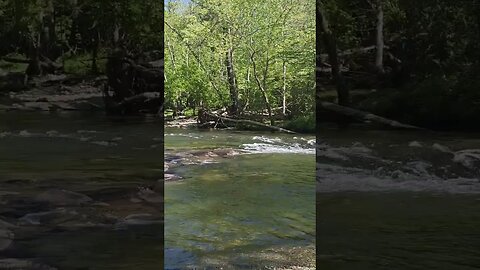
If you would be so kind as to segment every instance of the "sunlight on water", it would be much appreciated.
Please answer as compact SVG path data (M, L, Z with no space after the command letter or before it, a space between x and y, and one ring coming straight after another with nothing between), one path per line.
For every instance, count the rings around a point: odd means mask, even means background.
M314 155L313 137L296 137L266 133L259 137L258 133L244 132L200 132L194 133L177 130L166 131L172 135L166 136L167 161L169 156L185 150L185 144L191 145L190 150L201 149L216 149L216 154L222 149L231 149L237 153L230 156L214 156L215 162L186 166L173 165L173 172L181 175L182 181L166 183L166 207L165 211L166 249L166 268L171 269L189 266L212 266L245 267L257 265L312 265L313 258L308 262L291 252L286 252L285 258L279 259L271 254L260 257L252 256L270 250L302 247L310 252L310 256L314 258L315 227Z

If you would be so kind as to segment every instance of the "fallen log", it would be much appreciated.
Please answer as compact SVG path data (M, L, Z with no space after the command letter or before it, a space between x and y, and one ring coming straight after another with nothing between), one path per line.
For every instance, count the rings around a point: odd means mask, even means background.
M270 125L250 120L242 119L235 119L227 117L217 115L209 113L204 111L203 113L207 116L224 121L228 122L246 124L264 127L269 129L290 134L296 134L296 132L279 127Z
M394 120L389 119L367 112L362 111L348 107L343 106L333 103L323 101L317 103L317 106L325 110L326 110L363 122L373 122L395 128L408 129L413 129L422 130L422 128L407 124L404 124Z
M134 107L138 108L134 110L140 111L144 110L148 111L156 109L154 108L161 106L162 99L163 97L160 92L146 92L142 93L126 98L119 102L114 101L109 95L107 91L104 91L104 100L108 111L113 112L124 112ZM158 110L154 111L158 113ZM147 105L150 104L151 106Z
M8 57L3 57L0 59L6 62L13 63L25 64L29 64L31 61L27 59L23 59Z
M118 107L121 107L126 106L133 103L142 102L148 102L157 99L161 99L161 94L158 92L145 92L125 99L117 104Z

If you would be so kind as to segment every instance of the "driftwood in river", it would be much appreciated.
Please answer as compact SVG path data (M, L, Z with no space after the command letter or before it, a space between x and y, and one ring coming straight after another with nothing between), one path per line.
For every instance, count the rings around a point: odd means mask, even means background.
M202 110L199 113L199 120L200 124L203 124L209 121L214 121L218 122L218 121L235 123L236 124L240 124L257 126L281 132L292 134L296 134L296 132L279 127L275 126L269 125L255 121L243 119L235 119L210 113L206 111Z
M372 122L383 125L388 126L395 128L408 129L422 129L422 128L411 125L401 123L397 121L389 119L367 112L362 111L348 107L343 106L333 103L322 101L317 103L317 108L332 112L339 115L344 116L348 118L363 122Z

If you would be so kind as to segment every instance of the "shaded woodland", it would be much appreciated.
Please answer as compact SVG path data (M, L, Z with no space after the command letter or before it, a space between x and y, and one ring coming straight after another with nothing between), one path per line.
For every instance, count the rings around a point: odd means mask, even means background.
M347 122L354 121L367 121L390 125L389 120L395 120L405 124L434 129L480 129L477 124L480 119L480 80L478 76L480 69L480 2L475 0L450 1L440 0L415 1L409 0L357 0L353 1L331 0L317 0L316 16L317 40L317 117L318 123L325 121ZM386 118L384 123L376 121L370 113L374 113L378 117ZM356 109L353 115L350 110L336 106L332 103Z
M115 114L127 114L142 111L158 111L163 99L163 24L163 1L130 1L52 0L43 1L33 0L18 1L10 0L1 0L0 5L0 91L5 92L30 89L46 82L59 85L68 84L74 78L78 81L95 78L105 81L103 92L107 112Z

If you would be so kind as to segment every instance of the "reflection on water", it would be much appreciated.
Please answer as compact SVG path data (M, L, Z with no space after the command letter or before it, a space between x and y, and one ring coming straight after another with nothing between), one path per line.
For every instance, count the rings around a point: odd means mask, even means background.
M315 218L315 208L313 138L308 136L300 136L296 137L269 133L234 132L222 131L198 132L166 129L166 160L175 160L169 164L173 173L180 174L183 180L166 183L166 207L165 211L166 249L166 269L181 269L185 267L227 267L251 269L255 267L276 266L314 266ZM179 156L187 150L198 154L199 149L216 149L211 152L203 151L201 157L206 157L196 164L191 156L182 154L180 161L168 156ZM233 149L227 154L222 156L220 149Z
M317 154L317 241L319 249L317 259L320 269L477 269L480 264L480 236L477 232L480 225L480 138L471 134L447 134L389 131L342 130L324 129L319 135Z

